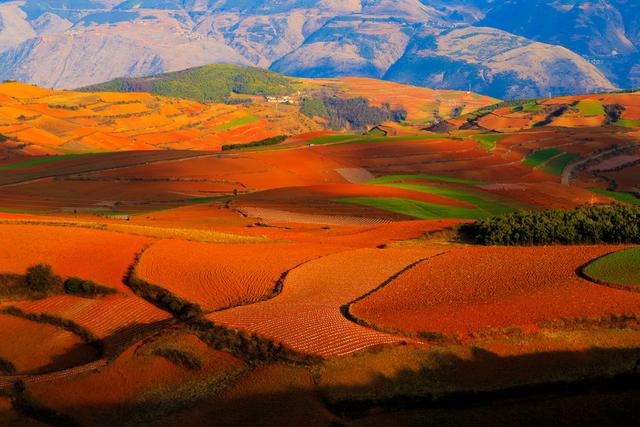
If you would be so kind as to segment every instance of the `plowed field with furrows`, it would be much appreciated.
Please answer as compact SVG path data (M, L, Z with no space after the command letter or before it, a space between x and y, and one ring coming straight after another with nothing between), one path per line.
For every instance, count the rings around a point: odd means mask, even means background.
M170 318L169 314L159 309L142 299L135 297L112 296L101 299L86 299L70 296L57 296L41 300L21 302L13 305L28 313L46 313L70 320L87 329L101 339L106 339L107 346L114 347L126 342L136 335L154 329Z
M561 319L570 321L590 319L594 320L636 313L640 310L640 294L594 284L578 276L576 271L590 261L621 248L613 246L586 246L582 247L476 247L457 249L422 263L379 290L354 304L350 312L358 318L384 329L401 330L410 333L431 332L462 335L520 327L526 330Z
M350 321L342 315L341 307L374 289L388 279L416 261L437 254L441 249L390 249L386 250L360 249L327 256L307 263L292 271L285 281L282 293L273 300L211 314L208 318L218 323L256 333L285 344L297 351L324 356L338 356L352 353L371 346L402 342L402 338L363 327Z
M198 304L205 310L216 310L236 305L252 303L270 295L274 291L276 284L284 272L306 261L339 250L327 245L272 244L239 245L211 244L174 240L158 242L145 251L136 269L136 276L150 283L161 286L179 297Z

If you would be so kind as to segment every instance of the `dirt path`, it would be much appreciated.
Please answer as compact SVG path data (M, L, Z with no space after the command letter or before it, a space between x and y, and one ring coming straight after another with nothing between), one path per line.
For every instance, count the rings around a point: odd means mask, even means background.
M594 160L607 156L616 152L620 150L620 147L616 147L611 149L588 156L576 162L569 164L564 170L561 177L561 183L566 186L570 185L573 174L576 168Z

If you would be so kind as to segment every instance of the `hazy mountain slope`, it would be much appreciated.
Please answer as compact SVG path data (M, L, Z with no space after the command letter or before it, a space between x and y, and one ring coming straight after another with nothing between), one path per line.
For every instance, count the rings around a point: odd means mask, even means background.
M213 63L254 65L293 75L322 77L357 76L383 77L418 84L432 84L436 88L467 89L470 82L475 91L489 90L491 95L505 97L545 93L572 93L588 88L628 87L640 83L638 9L636 3L626 0L504 0L277 0L26 0L16 1L0 0L0 77L59 88L77 87L123 76L137 76L177 70ZM430 38L445 39L450 32L470 26L498 28L522 38L522 43L527 43L527 60L540 59L545 63L528 71L514 58L499 57L499 63L486 64L481 60L452 58L453 53L442 52L426 55ZM608 81L594 74L593 65L603 71ZM440 61L454 62L447 66L433 62L433 55ZM531 41L541 41L556 48L536 44ZM412 52L421 52L422 56L411 59ZM576 52L592 64L578 60ZM546 79L538 73L553 73ZM483 43L496 42L490 36ZM557 75L569 73L569 79Z
M409 84L457 89L466 84L470 84L473 90L493 96L506 98L546 96L550 93L559 94L575 91L584 93L615 89L613 85L591 64L576 54L564 48L535 42L492 28L467 27L449 32L437 38L430 36L415 39L403 57L388 72L384 78Z
M376 77L382 77L385 73L403 54L415 28L405 21L396 19L384 19L336 18L309 37L301 47L274 63L271 68L276 71L287 74L308 77L333 77L342 75Z

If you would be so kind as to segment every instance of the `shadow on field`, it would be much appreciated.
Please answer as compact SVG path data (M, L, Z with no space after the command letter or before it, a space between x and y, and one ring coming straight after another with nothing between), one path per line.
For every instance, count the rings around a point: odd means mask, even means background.
M367 370L370 357L384 357L384 353L364 354L329 362L317 369L310 369L308 375L314 372L315 384L294 381L287 375L271 378L266 384L249 373L224 391L193 400L193 396L172 394L169 389L164 396L154 393L154 399L108 406L74 407L72 403L65 407L56 408L58 416L73 418L79 425L168 426L180 421L183 425L232 426L411 426L415 425L490 426L582 426L586 425L615 426L637 425L640 414L640 349L594 349L578 352L551 352L509 357L503 357L475 348L469 358L462 358L447 352L429 353L423 366L399 371L390 377L379 374L361 385L331 384L329 378L347 381L341 373L352 373L349 378L362 378L362 372ZM349 371L335 370L335 362L342 368L348 366ZM45 401L34 404L38 408L47 407ZM20 410L28 415L28 407L23 404ZM24 395L28 401L29 389Z

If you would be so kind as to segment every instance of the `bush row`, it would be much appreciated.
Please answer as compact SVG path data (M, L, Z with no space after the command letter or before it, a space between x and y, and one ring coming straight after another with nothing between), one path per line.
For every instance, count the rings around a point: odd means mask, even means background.
M461 238L483 245L537 245L560 244L595 244L599 243L620 244L640 244L640 207L620 205L596 206L578 208L574 210L565 210L555 209L540 211L518 212L485 219L458 227Z
M289 136L283 135L268 138L258 141L242 144L228 144L221 147L222 151L226 151L236 149L256 147L276 145L281 143L285 141Z
M161 357L163 357L168 360L179 366L181 366L190 370L198 370L202 369L202 364L201 360L194 355L178 349L170 348L157 348L152 351L152 354Z

